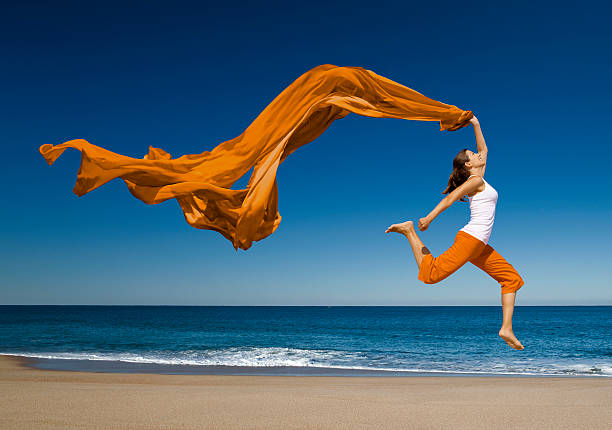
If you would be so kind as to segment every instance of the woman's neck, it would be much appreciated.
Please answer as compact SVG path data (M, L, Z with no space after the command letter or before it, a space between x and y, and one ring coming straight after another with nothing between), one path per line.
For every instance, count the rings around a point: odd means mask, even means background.
M477 175L482 177L483 175L482 168L480 167L478 168L474 168L469 170L470 175Z

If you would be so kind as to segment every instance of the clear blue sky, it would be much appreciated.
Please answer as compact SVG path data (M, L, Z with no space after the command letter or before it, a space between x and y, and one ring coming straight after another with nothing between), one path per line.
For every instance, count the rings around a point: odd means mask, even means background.
M188 226L175 199L149 206L134 198L119 178L80 198L72 193L80 160L80 152L68 149L50 168L38 151L39 145L80 138L125 155L141 158L152 144L176 156L203 152L240 134L281 91L303 73L320 64L365 67L442 102L473 110L480 120L489 149L486 179L500 192L491 244L521 273L526 283L517 296L517 305L558 304L612 304L611 251L612 232L610 99L612 91L609 21L610 7L601 2L524 2L492 7L492 3L424 2L267 2L239 7L205 6L206 2L112 2L34 3L25 1L4 5L0 29L3 44L1 136L4 184L0 217L0 304L351 305L499 305L500 285L470 263L438 285L421 284L408 241L400 235L383 233L389 224L425 216L440 200L457 150L475 147L473 127L440 133L438 123L362 117L353 114L332 124L321 137L292 154L278 169L280 226L273 235L238 253L221 234ZM446 250L469 217L468 204L459 202L439 216L420 236L435 256ZM248 175L233 187L245 187Z

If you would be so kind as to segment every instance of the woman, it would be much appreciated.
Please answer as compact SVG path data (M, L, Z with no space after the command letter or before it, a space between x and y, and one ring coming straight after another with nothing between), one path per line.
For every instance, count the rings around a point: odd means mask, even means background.
M391 225L385 232L397 232L405 235L410 242L419 270L418 279L428 284L437 283L449 276L469 261L492 276L501 286L501 298L503 309L503 323L498 335L512 347L520 350L524 348L515 336L512 329L512 318L517 290L525 283L515 269L498 253L488 243L493 224L498 194L493 187L484 180L487 156L487 148L477 117L471 119L475 131L478 153L465 149L459 152L453 161L453 171L449 179L447 188L442 194L448 194L426 217L419 219L418 230L425 231L436 216L449 207L457 200L465 201L464 196L468 196L470 205L471 215L469 223L458 232L452 246L440 256L434 258L418 237L412 221Z

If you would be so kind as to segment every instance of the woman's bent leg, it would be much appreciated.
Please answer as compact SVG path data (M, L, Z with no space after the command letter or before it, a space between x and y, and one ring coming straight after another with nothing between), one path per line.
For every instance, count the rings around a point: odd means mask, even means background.
M397 232L403 234L410 242L419 271L418 279L427 284L433 284L439 282L449 276L456 271L466 263L476 256L481 254L486 245L483 242L467 233L461 231L457 232L453 245L446 251L438 257L434 257L424 245L417 235L412 221L408 221L400 224L394 224L387 228L386 233L391 232Z

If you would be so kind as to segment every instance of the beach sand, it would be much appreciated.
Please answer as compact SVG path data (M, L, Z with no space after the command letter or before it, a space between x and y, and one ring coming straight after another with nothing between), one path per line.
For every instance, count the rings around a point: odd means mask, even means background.
M19 429L313 429L608 429L612 428L612 378L446 377L369 377L182 375L96 373L42 370L25 367L26 359L0 355L0 429Z

